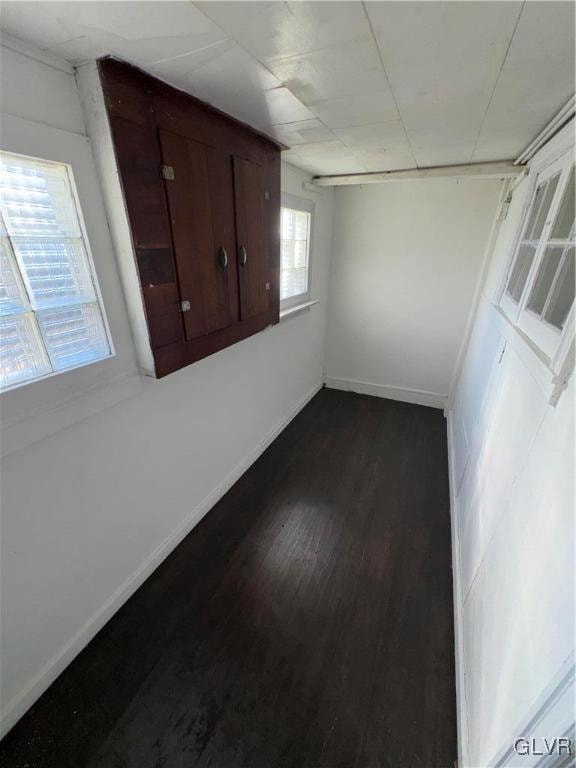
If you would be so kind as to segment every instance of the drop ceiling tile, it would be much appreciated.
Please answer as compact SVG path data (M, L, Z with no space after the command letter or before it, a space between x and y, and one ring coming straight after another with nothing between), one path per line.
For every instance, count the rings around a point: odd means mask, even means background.
M283 153L282 158L312 173L321 174L356 173L365 171L364 167L347 147L338 141L300 145Z
M480 105L474 95L463 94L460 98L449 103L429 96L406 104L401 108L402 116L412 148L415 152L442 149L450 149L453 145L467 143L473 148L481 126L485 108Z
M308 103L308 107L325 125L332 129L343 128L388 121L398 119L398 113L391 94L389 90L366 94L358 94L334 99L322 100Z
M418 97L429 95L445 98L473 91L480 95L489 94L496 80L522 6L520 2L493 3L489 2L464 3L458 2L421 2L393 3L370 3L366 6L390 81L399 103Z
M571 2L531 2L526 3L485 119L474 154L474 160L480 161L497 158L515 158L535 137L546 125L556 112L560 110L574 92L575 49L574 44L575 6Z
M413 169L417 167L411 153L404 153L400 151L379 152L354 149L353 151L354 155L367 172L375 172Z
M320 100L363 93L387 91L387 82L376 47L372 41L350 43L336 47L328 48L288 58L274 60L266 63L272 73L299 98L306 104Z
M313 113L300 101L295 97L291 91L284 87L280 87L265 92L263 95L265 100L269 116L269 125L275 125L289 123L295 123L314 119Z
M188 2L147 2L143 12L135 12L135 2L77 2L3 3L2 24L7 30L20 35L29 27L28 40L34 35L37 42L70 61L79 61L111 53L141 66L200 50L226 38L225 34L210 20ZM47 36L39 26L38 19L51 30L61 29L63 34ZM6 5L11 6L6 14ZM30 18L34 20L30 27Z
M275 125L272 130L273 135L280 141L289 147L295 146L308 143L316 143L328 141L334 141L335 137L333 133L322 124L321 120L315 119L293 122L287 124Z
M196 6L222 29L255 56L265 62L275 59L288 57L328 47L338 47L344 43L352 41L369 41L372 36L361 2L196 2Z
M49 3L35 2L11 2L7 0L2 3L0 20L3 31L22 39L36 44L41 48L46 49L77 36L75 32L71 32L51 11Z
M451 141L474 141L479 130L523 4L512 2L500 3L410 2L406 3L368 3L367 7L389 80L412 145L424 151L438 146L449 146Z
M280 87L279 81L259 63L238 46L234 45L232 48L228 47L206 63L199 66L193 65L192 69L179 77L185 88L195 95L234 115L255 125L262 126L269 122L269 112L265 92Z
M456 165L470 163L474 144L472 143L454 144L423 150L414 149L414 157L419 167L430 167L444 165Z
M152 74L166 81L184 89L190 86L188 79L192 72L210 64L237 46L233 40L222 40L198 50L179 56L147 65L146 70Z
M307 158L302 158L297 155L286 159L286 161L315 176L365 173L365 168L353 156L341 158L325 158L318 160Z
M406 154L410 154L410 149L402 123L398 120L334 130L334 134L345 144L355 150L356 148L371 152L383 154L392 150Z
M96 59L109 54L119 55L113 49L109 43L94 39L85 35L80 34L71 38L64 42L49 48L50 52L74 64L78 64L90 60Z

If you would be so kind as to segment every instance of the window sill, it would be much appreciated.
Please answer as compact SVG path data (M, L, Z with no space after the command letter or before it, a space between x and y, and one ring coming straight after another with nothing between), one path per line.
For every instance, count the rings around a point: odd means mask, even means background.
M279 318L280 316L280 322L302 312L307 311L313 306L319 303L319 299L314 299L312 300L308 300L300 304L295 305L287 308L280 311Z

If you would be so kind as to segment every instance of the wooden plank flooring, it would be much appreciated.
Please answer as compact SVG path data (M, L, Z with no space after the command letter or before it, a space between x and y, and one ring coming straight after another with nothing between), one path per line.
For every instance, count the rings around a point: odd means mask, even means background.
M0 764L19 768L452 768L456 755L451 563L445 420L439 410L323 389L75 660L0 745Z

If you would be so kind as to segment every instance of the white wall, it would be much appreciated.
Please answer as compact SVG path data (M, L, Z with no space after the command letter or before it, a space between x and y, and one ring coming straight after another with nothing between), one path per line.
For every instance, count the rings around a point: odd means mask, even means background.
M4 729L10 727L134 589L254 459L276 433L321 385L332 206L332 192L302 193L304 174L287 165L282 168L282 188L292 194L312 197L316 204L312 292L320 303L274 327L159 381L137 376L136 359L90 147L85 137L77 90L71 71L61 62L41 63L42 54L23 55L4 47L2 72L7 85L2 97L2 148L72 162L118 357L1 395L3 425L2 542L1 702Z
M551 374L527 342L512 327L496 307L498 288L508 263L530 185L525 178L514 191L510 211L500 227L491 258L449 416L449 437L456 596L460 698L461 754L463 766L494 766L493 758L519 736L539 735L537 725L524 733L530 715L545 706L552 680L570 662L574 645L574 375L555 408L549 404ZM526 758L509 756L502 765L531 765ZM574 714L569 711L554 713L554 719ZM544 733L550 738L564 734L555 730Z
M336 189L335 198L332 275L330 289L326 368L328 385L442 407L446 398L463 335L501 185L498 180L463 180L450 179L398 182Z

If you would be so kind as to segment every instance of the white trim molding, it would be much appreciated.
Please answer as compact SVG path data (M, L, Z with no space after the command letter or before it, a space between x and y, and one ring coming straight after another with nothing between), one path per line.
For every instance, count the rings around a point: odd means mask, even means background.
M452 560L453 593L454 611L454 632L457 732L458 768L465 768L468 764L468 726L465 682L464 659L463 621L461 608L463 601L460 559L460 545L457 508L457 479L453 432L453 411L447 411L448 474L449 482Z
M402 387L365 382L344 378L325 376L325 384L327 388L349 391L362 394L440 409L445 410L447 401L447 394L441 394L420 390Z

